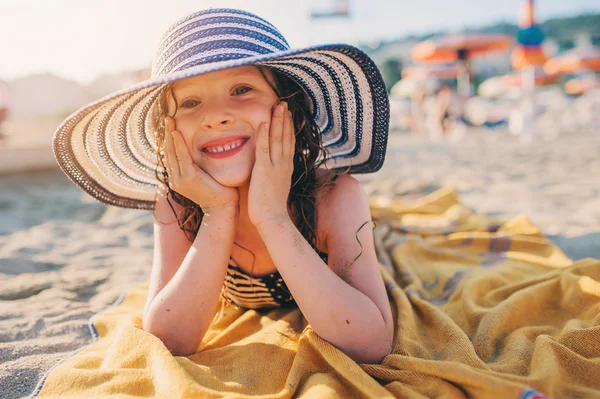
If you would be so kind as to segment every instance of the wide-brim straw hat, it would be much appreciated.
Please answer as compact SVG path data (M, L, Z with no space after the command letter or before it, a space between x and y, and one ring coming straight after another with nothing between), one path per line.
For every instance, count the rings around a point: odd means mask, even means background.
M348 45L324 45L292 50L282 34L271 24L258 16L241 10L223 9L208 9L190 15L177 21L166 31L155 55L150 79L107 96L73 113L58 128L53 137L53 148L58 164L71 180L91 196L104 203L127 208L152 209L159 184L156 174L162 174L162 167L157 164L156 123L160 117L157 106L160 93L171 83L177 80L234 67L252 65L271 68L296 81L306 92L313 117L321 131L323 144L327 152L326 169L348 169L349 173L367 173L377 171L382 165L386 150L389 121L389 102L385 85L379 71L373 61L359 49Z

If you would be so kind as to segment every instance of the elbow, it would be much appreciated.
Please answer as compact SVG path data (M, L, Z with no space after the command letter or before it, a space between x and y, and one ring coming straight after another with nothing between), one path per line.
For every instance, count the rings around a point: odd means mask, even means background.
M392 350L392 346L390 342L386 340L383 344L384 344L384 348L378 353L374 356L374 359L376 364L380 364L385 358L386 357L391 354Z
M174 335L172 330L167 329L165 330L156 325L148 314L142 320L143 330L153 335L159 339L170 353L174 356L189 356L196 353L197 345L191 344L180 337Z
M360 354L348 356L357 363L366 364L380 364L385 358L387 356L391 353L391 345L386 343L384 350L374 350L360 353Z
M349 355L356 363L371 364L380 364L386 356L390 355L392 351L392 344L394 331L390 324L385 324L384 332L376 336L379 338L368 338L367 342L363 342L360 346L363 350L358 350L353 353L353 355ZM379 343L373 346L373 342Z
M178 347L170 348L166 345L167 348L173 356L180 356L185 357L190 356L196 353L196 350L187 350L183 349L183 350Z

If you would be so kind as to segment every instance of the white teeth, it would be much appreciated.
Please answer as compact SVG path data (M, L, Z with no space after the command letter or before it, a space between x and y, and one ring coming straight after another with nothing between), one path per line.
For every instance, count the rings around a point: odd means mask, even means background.
M225 146L218 146L206 148L207 153L208 152L215 153L227 151L238 147L242 145L245 139L241 139L236 141L223 145Z

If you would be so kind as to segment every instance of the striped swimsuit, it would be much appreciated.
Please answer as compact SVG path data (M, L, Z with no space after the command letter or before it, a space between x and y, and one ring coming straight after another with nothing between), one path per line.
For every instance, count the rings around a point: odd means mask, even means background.
M240 269L233 259L230 259L224 284L226 289L225 294L233 303L240 307L250 309L272 307L281 307L288 308L297 306L295 301L285 282L278 271L267 275L254 277ZM322 259L327 263L327 254L318 252Z

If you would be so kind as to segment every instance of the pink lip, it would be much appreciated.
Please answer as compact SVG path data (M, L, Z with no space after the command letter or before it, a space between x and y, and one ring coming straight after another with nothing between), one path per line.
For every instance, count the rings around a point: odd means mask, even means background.
M249 140L249 137L245 136L238 136L234 139L231 138L231 137L224 141L224 139L214 140L208 143L221 142L225 144L211 144L214 145L223 145L230 142L241 139L245 139L244 140L241 145L235 148L221 152L211 152L203 150L203 154L211 158L219 159L229 157L234 155L241 151L245 146ZM212 145L206 145L202 147L209 147Z
M213 140L207 142L202 145L201 150L203 150L207 148L207 147L218 146L222 146L228 143L241 139L247 139L248 137L249 136L241 135L231 135L233 136L229 136L223 137Z

